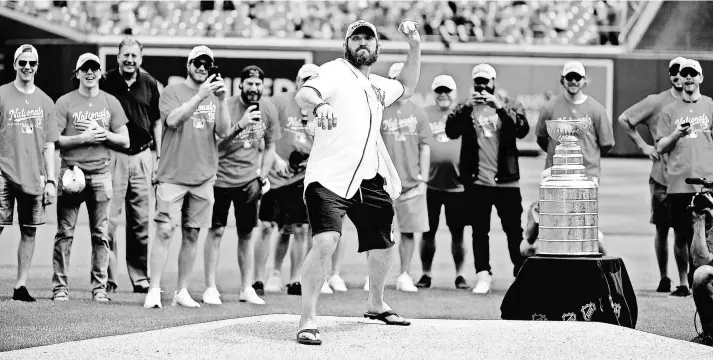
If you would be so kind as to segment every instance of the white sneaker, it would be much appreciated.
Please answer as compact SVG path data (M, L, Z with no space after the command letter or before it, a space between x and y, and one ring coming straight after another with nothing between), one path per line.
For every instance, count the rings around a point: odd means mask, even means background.
M335 291L340 292L344 292L348 291L348 290L344 281L340 276L335 274L328 279L328 283L331 288Z
M488 271L481 271L476 274L477 278L477 282L475 286L472 291L472 293L477 294L485 294L489 292L491 287L492 277Z
M220 296L221 296L217 288L211 287L212 288L207 288L204 292L202 296L202 302L207 304L216 305L221 305L222 301L220 300Z
M274 273L269 277L266 283L264 288L265 292L269 292L278 293L282 291L281 277L278 271Z
M160 288L151 288L147 294L145 298L145 301L143 307L146 308L162 308L161 299L161 294L162 292Z
M248 288L243 289L240 294L239 299L240 302L247 302L253 304L260 305L264 305L265 301L261 298L260 298L252 287L248 287Z
M320 292L322 293L320 294L333 294L333 290L332 290L326 280L323 284Z
M192 308L196 308L200 307L200 304L194 301L186 289L184 288L177 292L174 292L173 303L172 301L172 306L180 306Z
M369 276L367 276L365 280L365 284L363 290L366 291L370 291L369 278Z
M410 275L406 273L402 273L397 279L396 285L396 289L401 291L408 292L418 292L418 288L414 285L413 280Z

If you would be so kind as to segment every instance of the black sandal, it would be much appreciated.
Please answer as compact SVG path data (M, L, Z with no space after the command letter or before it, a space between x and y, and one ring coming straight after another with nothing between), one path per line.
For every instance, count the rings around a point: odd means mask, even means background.
M322 343L321 339L316 338L321 332L317 329L303 329L297 332L297 339L298 343L308 345L321 345ZM299 336L304 333L307 333L312 334L315 338L316 339L310 339Z
M401 321L394 321L388 320L388 316L394 316L399 317L403 319L402 317L392 310L388 310L379 314L372 312L368 312L364 314L364 317L369 319L381 321L388 325L409 326L411 323L405 319Z

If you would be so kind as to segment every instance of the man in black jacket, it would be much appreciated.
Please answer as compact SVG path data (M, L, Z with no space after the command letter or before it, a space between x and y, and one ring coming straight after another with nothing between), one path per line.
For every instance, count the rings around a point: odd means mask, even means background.
M502 227L507 237L509 253L514 266L514 275L518 272L524 260L519 251L519 244L523 238L521 220L523 210L519 182L518 150L516 144L516 138L524 138L530 131L524 108L518 101L508 98L501 98L495 95L496 70L488 64L479 64L473 68L472 75L474 86L471 96L464 104L458 106L448 117L446 124L446 135L453 140L462 137L460 157L460 174L468 201L470 221L473 231L473 247L477 281L472 293L482 294L489 293L492 275L489 260L489 238L491 209L494 205L501 220Z

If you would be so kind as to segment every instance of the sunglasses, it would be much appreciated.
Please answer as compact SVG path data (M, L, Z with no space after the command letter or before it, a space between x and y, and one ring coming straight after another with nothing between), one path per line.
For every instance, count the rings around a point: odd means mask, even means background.
M575 73L568 73L564 78L568 81L576 81L578 82L582 80L584 78L580 75Z
M694 69L689 68L685 68L680 71L680 76L686 78L684 77L692 76L690 77L695 77L699 75L699 72Z
M669 75L672 76L677 76L679 73L679 65L677 64L672 66L669 69Z
M213 63L214 62L202 60L193 60L192 62L194 67L199 70L202 66L205 70L209 70L212 67Z
M443 86L442 86L435 88L434 92L438 94L446 94L451 93L452 90L447 87Z
M100 66L97 64L86 64L79 68L79 72L80 71L87 73L90 69L93 72L97 72L100 70Z
M474 80L474 84L477 85L488 85L490 81L489 79L483 78L475 78Z
M39 62L35 61L20 60L17 62L19 66L23 68L29 63L30 67L34 67L37 66L38 63Z

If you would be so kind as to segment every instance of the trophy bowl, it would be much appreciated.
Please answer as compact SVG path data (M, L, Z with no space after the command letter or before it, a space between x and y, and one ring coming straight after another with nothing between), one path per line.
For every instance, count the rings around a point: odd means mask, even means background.
M547 132L550 137L556 139L564 146L574 146L576 143L578 138L581 138L588 130L590 126L590 121L582 119L583 120L546 120L546 126Z

